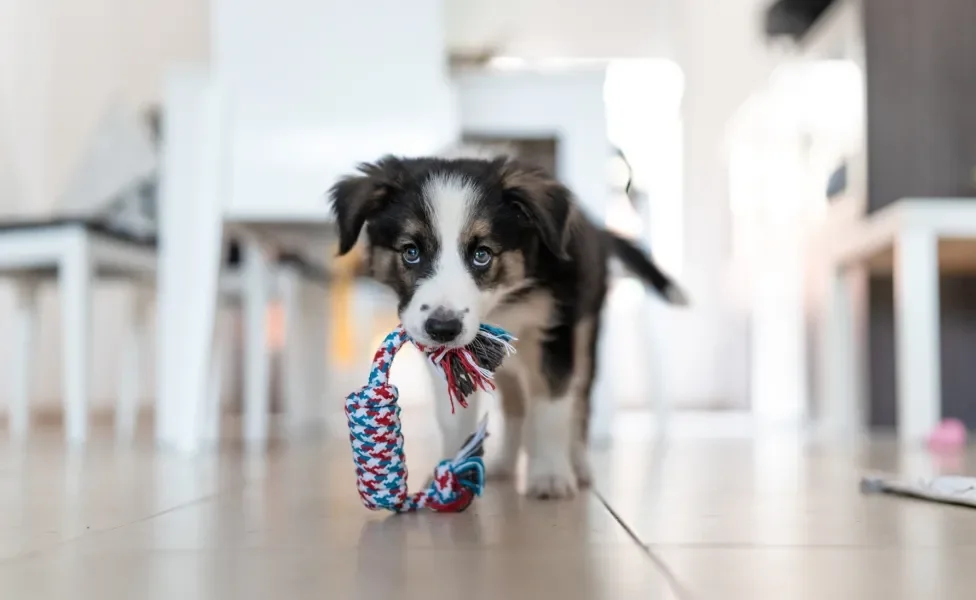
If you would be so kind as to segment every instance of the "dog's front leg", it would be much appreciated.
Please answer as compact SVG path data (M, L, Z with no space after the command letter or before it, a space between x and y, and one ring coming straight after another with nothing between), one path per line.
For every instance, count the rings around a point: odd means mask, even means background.
M428 366L432 380L432 386L434 390L434 408L442 440L442 451L441 458L447 458L455 456L470 435L476 430L480 413L480 397L482 392L476 392L467 398L467 409L455 404L453 413L450 399L447 392L447 387L442 375L428 360Z
M489 477L496 479L509 479L515 475L519 455L522 448L526 405L526 393L522 379L516 369L503 369L496 373L495 380L501 407L504 418L504 425L499 452L490 462L487 468Z
M531 399L528 408L526 447L528 457L526 490L529 496L545 499L555 499L572 497L577 492L578 484L571 458L571 450L573 439L574 398L570 395L559 397L536 397Z

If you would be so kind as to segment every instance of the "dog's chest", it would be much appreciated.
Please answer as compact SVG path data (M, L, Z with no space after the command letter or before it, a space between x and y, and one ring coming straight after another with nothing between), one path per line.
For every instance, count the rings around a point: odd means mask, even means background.
M491 311L488 316L488 322L504 328L518 338L537 337L535 334L545 329L551 325L553 318L553 301L551 295L544 291L538 291L517 302L501 306Z

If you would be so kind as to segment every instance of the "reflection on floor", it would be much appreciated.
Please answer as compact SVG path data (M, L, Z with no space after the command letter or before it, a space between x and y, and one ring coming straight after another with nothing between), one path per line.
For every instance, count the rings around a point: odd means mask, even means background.
M123 449L100 437L82 454L64 451L56 431L41 431L26 448L0 446L0 598L144 599L389 598L577 598L870 599L971 598L976 581L976 512L896 499L859 496L857 482L862 469L918 471L966 469L965 456L940 464L919 450L903 451L884 439L845 445L805 442L796 434L753 431L741 420L726 428L678 421L668 441L650 439L640 418L625 418L613 447L595 451L598 480L595 490L565 504L527 501L506 485L493 483L469 513L449 516L428 514L392 517L363 510L355 494L348 446L340 436L274 443L267 452L250 452L231 442L218 452L195 460L156 453L148 443ZM417 481L434 461L434 439L416 427L409 432L407 453Z

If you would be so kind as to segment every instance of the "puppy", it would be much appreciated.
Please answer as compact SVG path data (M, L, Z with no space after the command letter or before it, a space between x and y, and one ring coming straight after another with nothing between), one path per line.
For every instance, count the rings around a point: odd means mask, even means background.
M507 359L496 374L505 420L502 452L490 469L493 476L511 476L523 444L527 454L527 494L539 498L569 498L592 479L586 453L591 390L596 366L596 346L608 281L608 260L613 255L673 303L684 303L684 294L645 254L629 242L593 224L580 212L569 190L542 171L510 159L405 159L388 156L339 181L329 192L337 222L340 255L352 250L365 226L367 268L374 278L392 288L399 297L398 313L406 330L417 341L426 345L463 346L474 340L481 322L496 324L518 336L517 354ZM443 386L437 386L435 404L446 456L453 455L475 427L478 415L477 398L471 398L472 406L453 415Z

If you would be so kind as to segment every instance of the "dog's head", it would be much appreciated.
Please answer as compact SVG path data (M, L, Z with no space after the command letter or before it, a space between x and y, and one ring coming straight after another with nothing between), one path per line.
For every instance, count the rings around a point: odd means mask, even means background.
M329 192L340 236L339 251L343 255L354 247L365 225L370 271L375 278L393 288L399 296L399 315L409 334L418 342L434 345L461 346L471 342L488 313L515 294L531 285L531 271L541 264L555 264L568 259L567 245L572 203L569 191L541 170L508 159L482 160L405 159L386 157L375 163L361 165L358 174L341 179Z

